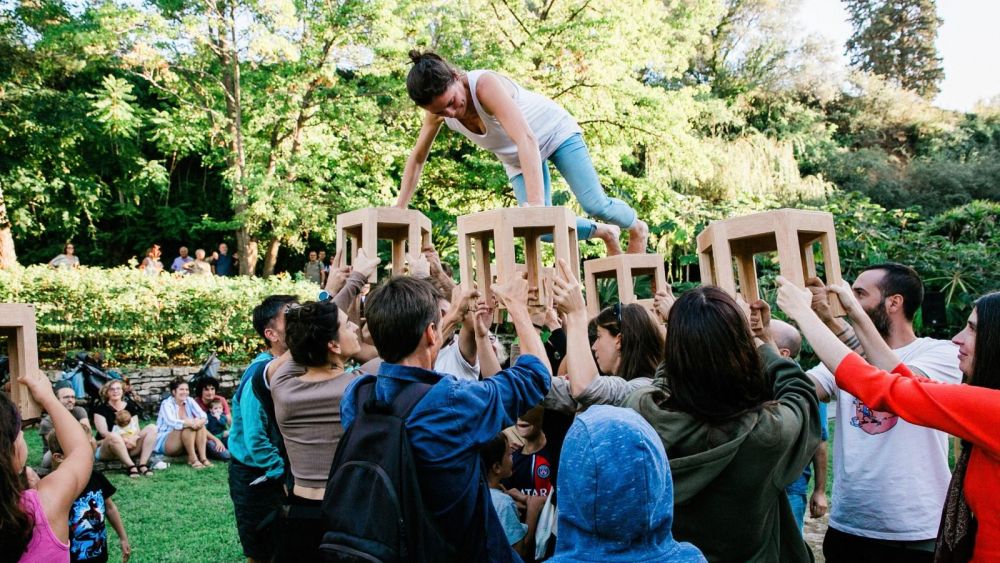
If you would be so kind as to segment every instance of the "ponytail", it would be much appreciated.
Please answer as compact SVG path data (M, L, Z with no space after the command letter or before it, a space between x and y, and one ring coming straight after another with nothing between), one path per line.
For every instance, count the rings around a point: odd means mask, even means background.
M428 106L434 98L440 95L455 81L457 72L448 62L434 52L426 51L410 50L409 57L413 65L408 74L406 84L409 97L419 106Z

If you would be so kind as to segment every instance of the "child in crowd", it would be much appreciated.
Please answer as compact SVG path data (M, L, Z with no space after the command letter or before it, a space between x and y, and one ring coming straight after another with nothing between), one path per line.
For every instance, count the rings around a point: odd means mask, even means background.
M117 507L111 498L116 489L101 472L93 469L85 488L72 504L69 513L70 558L72 562L108 562L107 541L107 523L110 523L118 536L122 554L122 561L128 561L131 551L130 543ZM53 468L55 471L64 460L64 453L54 430L45 439L51 453ZM119 422L116 416L116 431Z
M552 493L556 479L559 451L550 445L543 430L544 408L537 405L518 419L515 427L518 439L524 445L513 452L512 473L503 479L503 485L518 502L524 502L524 496L540 496L544 498Z
M224 407L220 398L216 398L211 403L207 421L207 428L210 433L219 439L225 444L228 438L230 422L224 411Z
M479 451L487 473L487 479L494 508L510 544L523 557L533 557L535 549L535 534L538 518L545 501L545 496L521 496L525 501L525 522L521 523L516 500L501 486L501 480L511 477L513 467L512 450L505 433L501 432Z
M139 422L137 417L133 417L127 409L123 409L115 414L115 424L112 429L113 433L120 435L124 438L136 437L139 433Z

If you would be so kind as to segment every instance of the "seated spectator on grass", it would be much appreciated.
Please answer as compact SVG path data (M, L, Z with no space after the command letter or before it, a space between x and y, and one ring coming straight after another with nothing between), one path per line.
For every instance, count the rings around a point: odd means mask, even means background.
M138 436L139 430L138 417L133 417L128 410L123 409L115 414L115 425L112 429L113 433L120 435L124 438L132 438Z
M107 541L107 525L109 522L118 536L123 560L127 562L131 553L131 546L117 506L111 498L117 490L100 471L93 469L84 490L74 501L69 513L70 551L70 562L108 562ZM53 467L56 471L65 459L63 451L55 432L50 432L45 441L53 455Z
M153 474L147 465L150 457L159 440L156 426L151 424L141 429L137 436L126 438L112 431L118 411L126 410L135 418L140 417L142 411L140 405L125 395L123 382L119 380L111 380L104 384L99 392L101 402L93 411L94 426L99 440L95 458L102 461L118 460L123 464L127 473L131 476L145 475L149 476ZM134 456L138 456L138 466L133 461Z
M274 405L264 383L265 368L273 359L285 353L285 312L288 306L296 302L296 297L289 295L271 295L253 310L253 327L268 349L258 355L244 373L232 397L232 423L228 444L232 457L229 469L229 484L237 528L244 555L252 562L271 561L274 550L274 530L272 514L278 511L284 499L285 463L283 457L283 445L274 420Z
M215 465L207 459L207 443L209 436L206 426L208 419L195 400L190 397L189 384L181 377L177 377L169 385L171 396L162 401L157 419L157 427L159 434L155 449L156 453L171 456L186 455L188 464L196 470Z
M70 412L54 395L50 381L41 371L18 376L18 382L24 385L41 408L50 415L59 443L63 445L65 455L60 467L38 483L37 489L25 489L21 476L28 458L28 449L21 426L21 415L6 393L0 392L0 547L0 556L6 561L18 561L22 563L69 561L69 523L71 506L84 489L91 474L94 457L88 438Z
M653 428L632 410L598 404L577 416L567 435L562 454L562 465L558 480L559 510L556 552L552 562L669 562L684 563L706 561L700 550L691 544L676 542L671 533L674 503L671 473L662 443ZM713 533L722 533L722 529L714 528Z
M528 308L528 283L523 277L515 277L503 285L494 286L494 293L506 308L519 339L522 353L513 366L481 381L464 381L452 376L431 371L443 339L437 291L426 280L400 276L392 278L374 290L366 305L366 316L370 333L383 362L377 376L364 376L349 387L341 403L343 425L347 430L354 421L360 407L358 393L371 393L390 404L411 385L421 381L431 385L406 419L406 427L411 444L423 502L444 538L456 551L456 561L517 561L495 512L487 509L491 503L489 489L481 473L480 448L495 438L496 434L541 401L549 387L551 375L543 344L532 324Z
M207 416L211 408L211 404L216 400L222 401L223 413L228 418L231 414L230 406L226 398L217 393L219 382L216 378L210 376L202 378L195 384L194 397L198 405ZM207 445L209 456L213 459L228 461L231 457L224 440L212 430L212 421L208 420L208 426L209 436Z
M269 379L276 418L286 449L294 484L288 499L290 510L279 525L275 555L276 561L316 561L323 528L318 514L309 513L309 509L318 507L323 497L333 458L344 430L341 424L341 401L349 384L359 376L345 371L345 363L360 350L358 328L334 302L327 301L291 306L285 314L285 338L291 358L278 368Z
M67 243L64 247L63 253L56 256L47 265L56 269L78 269L80 265L79 257L74 254L75 248L72 243Z
M534 496L529 498L521 497L526 506L525 522L521 522L515 498L501 484L502 480L509 478L512 473L512 449L505 433L500 432L496 437L481 448L480 453L486 473L486 477L490 490L492 504L509 543L518 554L524 559L534 560L535 536L539 515L545 502L545 496Z
M882 337L877 326L849 286L843 283L832 286L846 311L865 353L865 359L839 340L811 308L811 294L779 276L778 304L798 325L820 359L835 375L837 386L872 408L890 412L915 425L937 429L962 439L963 443L947 493L934 555L934 561L1000 561L1000 434L996 431L1000 423L1000 292L990 293L978 299L964 329L953 338L965 384L946 384L916 375Z
M221 397L217 397L211 404L210 410L207 414L208 418L208 431L214 436L225 444L229 435L229 417L225 414Z
M55 386L55 394L60 403L68 409L76 420L80 423L86 431L88 435L92 435L91 425L86 410L76 405L76 395L71 385L67 382L61 382ZM45 437L49 435L54 429L51 418L48 414L44 414L39 424L39 435L42 439L43 454L40 466L42 472L49 470L52 467L51 458ZM96 442L91 438L92 443L96 448Z
M685 292L671 308L667 325L663 377L631 394L626 403L650 423L660 437L672 469L675 493L674 537L695 544L711 560L740 561L812 561L812 557L794 519L784 488L797 480L815 452L820 436L817 395L810 379L794 361L781 356L771 342L757 348L747 317L733 298L717 287L703 286ZM759 339L770 342L769 323L755 320ZM753 304L754 317L770 319L764 301Z

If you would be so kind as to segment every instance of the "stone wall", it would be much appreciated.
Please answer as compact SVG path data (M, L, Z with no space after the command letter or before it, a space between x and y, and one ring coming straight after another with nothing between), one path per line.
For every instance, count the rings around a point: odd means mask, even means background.
M133 388L147 404L155 404L159 402L161 396L167 389L170 382L177 376L182 376L188 379L199 370L199 366L181 367L170 367L153 366L149 367L123 367L114 369L128 378ZM228 366L224 365L219 368L216 378L221 382L219 392L224 396L229 398L245 368L244 366ZM46 372L50 379L54 382L60 378L61 371L57 370L51 370Z

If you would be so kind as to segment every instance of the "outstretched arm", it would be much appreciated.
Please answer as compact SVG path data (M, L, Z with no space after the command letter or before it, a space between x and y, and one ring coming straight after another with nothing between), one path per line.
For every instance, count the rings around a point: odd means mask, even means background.
M556 274L553 280L553 301L558 311L563 315L567 354L564 360L567 366L567 373L570 383L570 390L573 397L580 396L599 376L599 371L591 351L587 330L588 320L581 287L566 262L560 258L556 267Z
M443 118L426 111L417 141L408 158L406 163L396 206L403 209L407 208L409 202L417 186L423 168L434 140L443 122Z
M545 366L551 377L551 367L542 341L532 322L528 306L528 284L524 273L517 273L512 279L503 284L492 285L492 289L498 300L502 301L508 312L510 320L514 326L520 345L522 353L534 356Z

